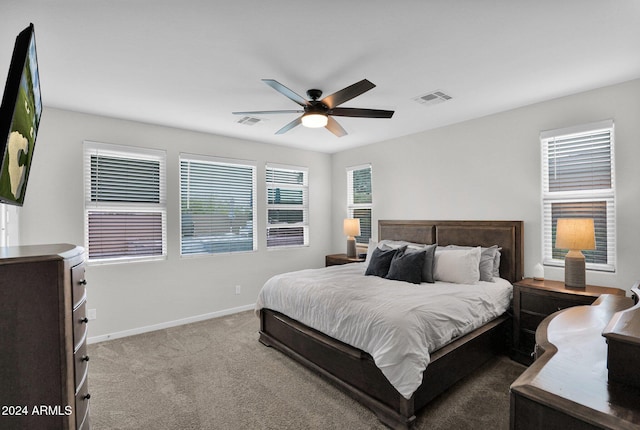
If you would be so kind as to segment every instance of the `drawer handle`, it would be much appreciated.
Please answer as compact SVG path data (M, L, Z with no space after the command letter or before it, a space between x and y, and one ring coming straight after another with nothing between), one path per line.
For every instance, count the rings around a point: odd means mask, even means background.
M90 359L89 356L86 355L82 357L81 360L82 361L86 361L87 363Z
M86 279L81 279L78 283L78 284L83 285L87 285L87 283Z
M83 318L78 321L81 323L85 323L85 324L89 322L89 319L86 317Z
M91 395L88 393L82 397L83 400L87 400L91 398Z

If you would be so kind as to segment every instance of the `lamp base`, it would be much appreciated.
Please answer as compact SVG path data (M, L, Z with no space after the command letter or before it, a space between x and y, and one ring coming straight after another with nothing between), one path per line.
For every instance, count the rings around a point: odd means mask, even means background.
M347 241L347 257L350 258L356 258L357 254L356 249L356 243L355 238L348 238Z
M580 255L578 256L572 251L570 251L565 258L565 288L572 289L585 289L586 287L585 260L584 255L579 251L576 252ZM573 253L575 255L568 255Z

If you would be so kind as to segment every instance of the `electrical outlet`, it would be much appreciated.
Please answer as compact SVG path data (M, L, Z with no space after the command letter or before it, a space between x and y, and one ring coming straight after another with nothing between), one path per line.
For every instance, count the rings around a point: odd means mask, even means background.
M241 294L241 287L240 285L236 285L235 288L235 294L237 295Z
M87 316L88 319L90 320L94 320L97 318L96 313L96 309L88 309Z

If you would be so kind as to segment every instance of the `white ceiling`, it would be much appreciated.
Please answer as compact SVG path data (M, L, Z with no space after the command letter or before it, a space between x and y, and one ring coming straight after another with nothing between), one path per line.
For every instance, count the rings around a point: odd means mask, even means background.
M66 109L326 152L331 152L409 134L640 77L640 2L636 0L454 0L366 0L337 1L279 0L237 0L233 1L181 0L0 0L0 80L6 75L16 34L31 22L35 25L44 106ZM300 126L283 135L273 134L297 114L262 115L266 121L255 126L242 125L232 111L296 109L297 105L261 82L262 78L275 79L304 97L308 88L319 88L327 95L365 78L378 86L342 106L396 110L392 119L336 118L349 134L339 139L325 129L308 129ZM425 107L412 98L440 89L454 98L448 102Z

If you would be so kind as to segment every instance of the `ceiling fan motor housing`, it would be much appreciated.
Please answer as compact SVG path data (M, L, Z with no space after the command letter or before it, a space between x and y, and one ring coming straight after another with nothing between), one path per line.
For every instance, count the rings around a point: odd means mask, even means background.
M325 104L319 101L314 100L309 102L309 105L305 106L304 110L306 114L322 114L326 115L328 113L329 109Z
M322 91L318 89L309 89L308 91L307 89L307 94L310 99L314 101L317 100L321 97L322 93Z

